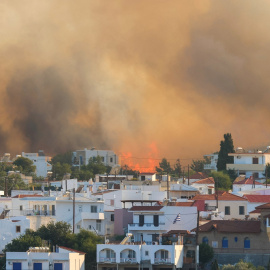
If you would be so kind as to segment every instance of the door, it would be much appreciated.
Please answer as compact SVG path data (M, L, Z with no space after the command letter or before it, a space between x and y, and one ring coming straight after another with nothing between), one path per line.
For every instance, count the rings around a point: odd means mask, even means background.
M54 263L54 270L63 270L62 263Z
M16 270L22 270L22 266L20 262L19 263L17 262L13 262L13 268L11 269Z
M34 263L33 266L33 270L42 270L42 263Z

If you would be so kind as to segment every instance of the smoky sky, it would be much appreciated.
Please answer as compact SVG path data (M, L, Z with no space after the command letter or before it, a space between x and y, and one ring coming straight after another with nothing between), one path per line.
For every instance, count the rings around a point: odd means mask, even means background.
M114 150L118 153L129 152L138 157L148 157L154 146L156 156L181 159L196 158L218 150L224 133L231 133L236 146L269 145L269 128L270 66L269 1L263 1L160 1L123 1L43 1L5 1L0 2L0 98L0 151L17 154L22 151L35 152L41 149L50 154L91 147Z

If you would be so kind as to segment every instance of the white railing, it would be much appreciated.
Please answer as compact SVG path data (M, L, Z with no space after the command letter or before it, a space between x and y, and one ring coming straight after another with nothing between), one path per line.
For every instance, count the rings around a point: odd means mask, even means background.
M155 263L163 264L161 263L171 263L171 259L169 258L162 258L164 259L160 258L155 258L154 262L155 260Z
M99 262L110 263L115 263L116 262L116 258L112 258L100 257L99 260Z
M136 263L137 262L136 258L120 258L120 262L123 263Z

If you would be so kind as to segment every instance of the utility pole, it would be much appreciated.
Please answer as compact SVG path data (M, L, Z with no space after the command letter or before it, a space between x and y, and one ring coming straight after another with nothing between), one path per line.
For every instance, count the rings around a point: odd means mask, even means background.
M167 198L169 201L169 170L167 170Z
M73 188L73 235L75 232L75 188Z
M266 180L266 189L267 187L267 180L268 176L267 171L267 165L266 168L265 172Z
M216 207L218 210L218 179L217 177L216 186Z
M199 226L199 222L200 212L201 211L197 210L197 220L196 235L196 269L198 269L198 265L197 261L199 249L198 251L198 238Z
M5 197L8 197L8 193L7 182L7 177L5 177Z
M189 164L188 165L188 185L190 185L190 177Z

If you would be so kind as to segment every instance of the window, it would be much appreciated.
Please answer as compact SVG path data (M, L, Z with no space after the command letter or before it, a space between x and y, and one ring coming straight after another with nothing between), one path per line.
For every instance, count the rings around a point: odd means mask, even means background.
M260 178L259 177L259 173L258 172L254 172L253 174L253 178L256 179Z
M89 224L88 229L91 229L93 227L90 225Z
M245 249L249 249L250 247L250 240L247 236L244 240L244 247Z
M63 264L61 263L54 263L54 268L52 269L57 270L62 270L63 268Z
M104 162L105 160L105 158L103 157L101 157L101 161Z
M106 258L110 258L108 259L115 258L116 257L116 253L112 250L108 249L106 251Z
M42 270L42 263L33 263L33 269L36 270Z
M253 164L258 164L258 158L257 157L253 157Z
M96 220L96 230L100 232L101 230L101 220Z
M145 251L145 256L149 256L149 251Z
M228 248L228 241L227 237L223 237L222 242L222 248Z
M144 224L144 215L139 215L139 226L143 226Z
M234 238L235 242L238 242L238 237L236 237Z
M20 205L20 211L24 210L23 209L23 205Z
M211 195L212 193L212 189L208 189L208 194Z
M114 221L114 214L111 214L111 221Z
M239 206L239 215L244 215L245 213L245 211L244 206Z
M91 206L91 213L97 213L97 206Z
M111 164L113 162L113 158L111 156L110 160Z
M77 225L77 229L80 229L82 227L79 225Z
M79 205L78 208L79 208L79 212L82 212L82 205Z
M168 251L166 250L161 250L161 259L168 259Z
M141 181L145 181L145 176L141 176Z
M155 227L158 227L159 225L159 215L154 215L153 218L153 222Z
M225 215L230 215L230 206L225 206Z
M134 258L132 259L136 258L136 254L134 250L128 250L128 258Z
M13 262L13 266L12 264L13 268L11 269L16 270L21 270L22 268L22 263L20 262Z
M16 233L20 233L21 231L21 226L16 226Z
M202 243L208 244L208 239L206 236L204 238L203 236Z
M114 206L114 200L112 198L110 201L110 205L113 206Z

